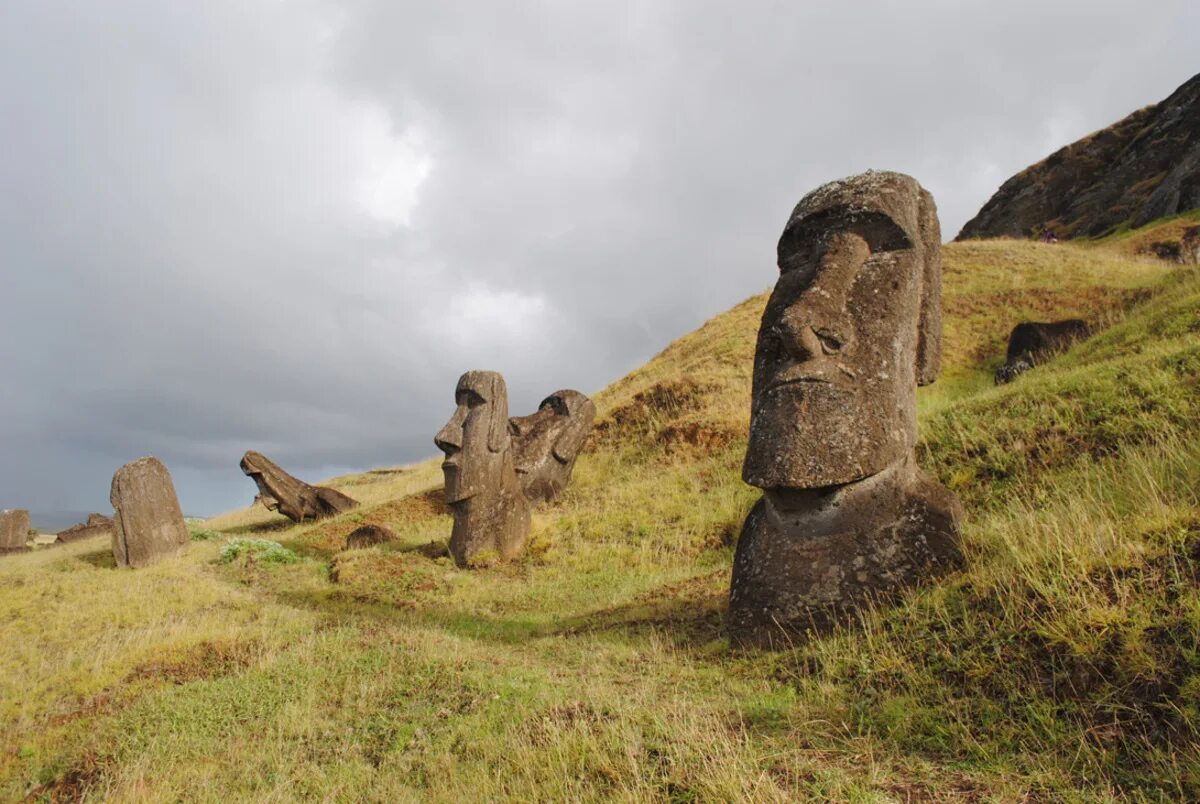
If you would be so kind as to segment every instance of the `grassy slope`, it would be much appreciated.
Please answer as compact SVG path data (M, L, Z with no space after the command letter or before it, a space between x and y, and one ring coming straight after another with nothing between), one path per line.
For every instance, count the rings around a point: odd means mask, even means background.
M967 570L864 618L860 626L778 654L733 653L722 635L722 614L733 541L756 492L740 483L754 338L765 295L752 298L671 345L650 363L596 395L602 418L563 501L536 511L530 555L514 565L465 573L421 550L449 533L436 460L388 473L340 478L337 484L367 504L336 520L298 527L258 509L217 517L207 527L276 539L304 556L295 564L216 563L221 541L197 541L186 556L138 572L115 572L105 544L93 541L0 561L0 799L90 794L147 800L323 797L348 800L531 798L730 799L969 797L1199 795L1200 565L1200 277L1103 247L998 241L946 247L946 368L942 381L921 392L922 461L968 502ZM989 384L1008 329L1018 319L1068 316L1111 322L1112 328L1002 389ZM391 525L400 543L349 554L337 552L346 534L362 521Z

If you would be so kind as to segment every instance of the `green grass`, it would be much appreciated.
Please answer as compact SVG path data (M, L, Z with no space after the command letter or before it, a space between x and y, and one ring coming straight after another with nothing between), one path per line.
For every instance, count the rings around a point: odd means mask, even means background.
M365 504L350 515L298 526L260 508L230 513L196 526L189 553L139 571L117 571L102 539L0 560L0 799L273 800L1052 800L1184 799L1200 797L1200 436L1200 276L1100 245L974 241L946 247L944 379L920 392L920 460L967 502L966 568L827 636L775 653L731 651L722 625L730 561L740 524L758 493L740 483L755 332L766 296L756 296L672 344L648 364L595 395L601 418L564 499L536 510L529 550L520 561L484 570L460 571L443 553L451 521L440 499L437 461L333 481ZM989 381L1008 331L1022 317L1083 316L1108 328L1003 388ZM387 526L399 540L365 550L341 551L346 535L363 522ZM288 552L296 560L221 559L227 537Z

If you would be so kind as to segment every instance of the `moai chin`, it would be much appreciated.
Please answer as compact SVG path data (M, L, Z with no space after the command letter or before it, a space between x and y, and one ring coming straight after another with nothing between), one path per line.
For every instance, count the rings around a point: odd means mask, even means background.
M870 172L819 187L798 203L777 246L780 276L764 312L757 342L753 377L751 425L742 478L765 492L745 522L735 556L730 593L730 636L740 644L782 644L809 629L820 629L868 600L903 588L959 563L960 502L945 488L919 470L912 455L916 437L916 386L931 383L940 371L940 231L933 197L909 176L887 172Z
M506 385L500 373L485 371L468 371L459 378L455 394L457 407L453 416L435 437L435 443L447 456L442 465L445 481L445 499L452 511L455 520L448 549L458 566L478 566L516 557L523 549L530 527L530 506L522 491L515 472L510 434Z
M576 459L591 431L596 412L595 406L587 396L575 390L564 389L556 391L543 400L533 415L510 418L510 431L513 437L514 466L523 491L531 503L548 502L560 495L569 483Z

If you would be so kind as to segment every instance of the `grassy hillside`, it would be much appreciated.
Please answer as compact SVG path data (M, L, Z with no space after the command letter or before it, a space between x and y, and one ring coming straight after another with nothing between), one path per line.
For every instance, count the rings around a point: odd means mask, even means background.
M942 380L921 392L921 461L967 502L967 569L864 618L855 627L779 653L735 652L724 637L722 618L734 541L757 492L740 483L754 339L765 296L756 296L711 321L595 396L602 416L564 500L536 511L530 553L515 565L459 571L436 548L450 533L436 461L336 480L366 506L348 516L299 527L261 509L230 513L204 524L187 555L138 572L116 572L107 545L96 541L0 560L0 799L39 798L330 800L796 800L1196 798L1200 787L1200 275L1103 246L974 241L945 248L946 368ZM1060 358L999 389L990 384L1007 332L1018 319L1069 317L1103 321L1109 328ZM230 536L272 539L293 550L298 560L219 559ZM402 536L399 544L340 553L346 534L362 522L386 524Z

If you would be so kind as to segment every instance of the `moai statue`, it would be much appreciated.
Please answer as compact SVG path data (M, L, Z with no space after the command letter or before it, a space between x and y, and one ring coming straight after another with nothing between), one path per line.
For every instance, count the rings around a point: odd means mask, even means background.
M55 540L54 544L64 544L97 536L107 536L111 538L114 525L113 520L99 513L91 513L85 523L81 523L59 532Z
M163 558L183 551L189 543L190 538L169 472L156 457L143 457L118 469L113 478L110 499L114 509L112 540L112 550L118 567L141 568L154 563Z
M544 399L535 413L528 416L510 418L510 428L513 438L514 465L520 485L531 503L548 502L556 498L569 484L575 461L591 430L596 411L595 406L587 396L575 390L559 390Z
M757 342L753 377L751 427L742 478L765 492L745 522L735 556L730 593L730 629L735 643L780 645L809 628L820 629L871 598L884 596L959 563L960 502L915 465L916 387L933 382L940 369L941 305L940 231L933 197L909 176L887 172L870 172L819 187L796 206L777 246L780 277L764 312Z
M445 480L445 500L452 511L455 520L448 548L458 566L476 566L514 558L523 549L530 527L530 506L522 491L515 472L509 430L507 391L503 377L499 373L487 371L468 371L459 379L456 391L456 412L435 438L435 443L447 456L442 466Z
M356 508L359 504L356 500L332 488L310 485L292 476L264 455L255 451L247 451L239 463L242 471L255 482L260 492L254 500L269 510L277 511L295 522L300 522L334 516Z
M0 512L0 554L24 552L28 549L27 545L30 527L30 515L28 510L22 509L5 509Z

